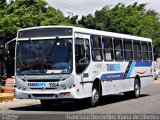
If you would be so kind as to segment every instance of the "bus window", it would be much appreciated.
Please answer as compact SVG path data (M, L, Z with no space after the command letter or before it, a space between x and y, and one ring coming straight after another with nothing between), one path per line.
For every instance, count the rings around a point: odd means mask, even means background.
M153 61L151 60L153 60L152 53L152 47L151 43L148 43L148 50L149 60Z
M93 36L91 37L92 49L92 57L93 61L102 61L103 57L102 59L102 46L101 37L99 36Z
M122 39L114 39L114 48L115 60L121 60L119 61L123 60L123 50L122 43Z
M141 49L140 41L133 41L133 48L134 56L134 60L140 60L141 61L142 60L142 56Z
M148 49L147 42L142 42L142 53L143 59L144 61L148 60Z
M89 64L90 58L90 52L89 41L88 39L80 38L76 38L75 41L75 53L76 67L76 73L78 74L83 72Z
M109 61L109 60L113 60L114 58L113 49L112 38L103 37L102 40L103 49L104 53L104 60Z
M124 56L125 60L132 60L133 58L132 45L132 41L130 40L123 40L124 48Z

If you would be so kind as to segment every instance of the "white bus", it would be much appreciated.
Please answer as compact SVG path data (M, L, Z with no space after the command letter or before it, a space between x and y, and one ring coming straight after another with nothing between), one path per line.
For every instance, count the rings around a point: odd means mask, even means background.
M18 31L16 39L15 66L15 79L16 85L15 92L16 98L33 99L39 99L44 107L48 107L52 105L54 101L69 100L77 99L88 98L91 106L96 106L98 103L101 96L109 95L110 94L123 93L127 95L135 97L139 97L141 88L153 82L153 66L152 62L153 58L152 40L148 38L139 37L128 35L110 32L106 32L102 31L76 27L68 26L42 26L40 27L35 27L23 29Z

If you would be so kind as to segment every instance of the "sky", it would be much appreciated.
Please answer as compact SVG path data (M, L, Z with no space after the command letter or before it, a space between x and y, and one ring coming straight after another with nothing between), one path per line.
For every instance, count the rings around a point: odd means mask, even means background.
M65 16L79 15L79 16L91 14L95 14L93 13L97 10L99 10L103 7L107 5L107 6L111 8L115 6L115 5L119 3L123 3L127 6L136 2L141 3L147 3L146 9L149 9L154 10L158 13L160 14L160 0L46 0L49 4L51 6L62 11L63 12Z

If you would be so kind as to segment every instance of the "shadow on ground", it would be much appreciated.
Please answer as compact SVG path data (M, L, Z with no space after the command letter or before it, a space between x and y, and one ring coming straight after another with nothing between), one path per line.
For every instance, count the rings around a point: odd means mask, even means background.
M61 104L53 104L53 106L51 108L45 109L41 106L41 104L34 105L30 105L22 107L9 108L11 109L9 110L18 111L54 111L58 112L63 111L63 112L76 111L87 109L92 108L89 106L88 99L82 99L84 100L76 101L62 101ZM131 100L134 98L129 98L121 94L118 94L114 95L109 95L101 98L101 100L99 106L100 106L116 103L129 100ZM150 96L147 94L141 94L139 98L138 99L140 99L140 98Z

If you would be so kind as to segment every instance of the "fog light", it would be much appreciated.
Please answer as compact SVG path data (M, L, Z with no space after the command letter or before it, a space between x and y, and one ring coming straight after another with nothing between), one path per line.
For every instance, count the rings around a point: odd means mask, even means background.
M73 87L71 85L67 88L71 89Z
M24 87L21 89L24 91L27 89Z
M63 86L63 90L67 89L66 88L66 86Z
M20 89L22 88L18 86L19 91Z

